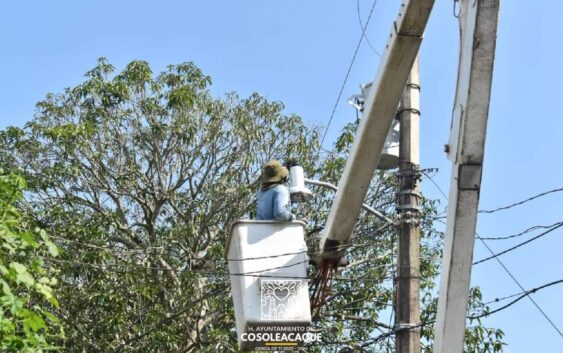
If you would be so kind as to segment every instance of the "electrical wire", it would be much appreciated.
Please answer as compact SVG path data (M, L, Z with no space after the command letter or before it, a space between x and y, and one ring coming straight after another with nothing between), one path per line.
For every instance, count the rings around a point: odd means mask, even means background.
M481 314L473 316L470 316L467 318L472 319L477 319L488 316L501 311L515 304L522 299L528 296L531 294L543 289L553 286L558 284L563 283L563 279L555 281L554 281L535 288L527 291L514 300L507 304L489 312L485 312Z
M461 14L461 9L460 0L454 0L453 9L453 16L458 19L460 18Z
M165 323L171 322L175 319L188 312L194 305L223 291L229 288L225 286L216 289L212 292L208 293L193 301L185 308L173 314L166 315L166 317L158 322L158 323L151 328L144 332L128 340L113 351L114 353L118 353L122 351L125 347L135 344L151 333L155 331L159 328ZM258 277L271 277L262 275ZM285 276L283 278L285 279L290 278ZM244 275L249 275L249 273L245 273ZM343 278L334 278L337 280ZM230 274L233 275L240 275L238 274Z
M527 291L523 291L514 294L499 298L496 298L493 300L483 303L485 305L489 305L489 304L501 302L508 299L518 296L522 294L527 293Z
M203 295L196 299L191 301L185 308L172 314L166 315L166 317L157 322L153 327L134 337L128 340L113 350L113 353L119 353L127 346L134 344L158 329L165 323L171 322L181 316L193 309L194 305L198 304L204 300L216 295L229 288L226 286L224 287L220 287L208 293Z
M341 86L335 103L332 110L329 120L322 137L321 142L319 146L319 151L323 144L327 133L334 117L337 108L339 104L340 100L353 66L355 62L360 47L365 35L365 32L368 26L373 13L375 7L378 1L379 0L374 0L374 1L370 10L369 15L366 21L365 27L363 28L362 33L356 47L351 61Z
M369 46L373 51L374 53L380 57L382 57L381 53L377 50L375 48L365 33L366 30L362 22L360 11L360 0L357 0L356 6L357 10L357 15L359 24L365 39Z
M553 321L529 294L527 294L528 299L532 302L535 307L561 337L563 338L563 334L556 324ZM499 258L495 257L497 261L509 276L522 291L526 291L522 285L505 265ZM478 238L488 250L492 254L494 254L493 250L491 249L485 241L481 239L477 233Z
M504 206L489 210L479 210L478 212L481 214L490 214L509 209L526 203L547 195L563 191L563 188L558 188L550 190L538 194L523 200ZM447 197L445 193L433 179L431 176L423 171L423 174L427 176L429 180L433 183L443 196L447 199ZM445 218L443 217L435 217L438 218Z
M519 233L511 235L494 237L481 237L481 239L486 240L505 240L514 238L519 237L535 230L540 229L548 229L553 227L559 224L563 224L563 222L556 222L556 223L549 225L538 225L530 227L523 231Z
M491 311L487 311L479 314L466 316L468 320L476 320L485 317L487 317L507 309L515 304L530 294L535 293L546 288L563 283L563 279L560 279L523 292L518 293L504 298L505 299L511 298L519 295L519 297L507 304L497 308ZM363 348L368 346L397 333L401 331L414 329L435 324L436 320L429 320L412 326L396 328L394 329L379 335L374 338L367 340L359 346ZM342 344L339 342L335 342L327 344ZM501 298L495 301L502 300Z
M164 271L169 271L172 269L164 267L146 266L147 265L129 263L123 264L117 264L101 265L77 261L72 261L54 258L53 257L41 256L44 259L67 264L87 266L103 270L110 270L108 271L116 270L111 266L125 267L129 267L137 269ZM322 252L308 252L306 249L301 251L293 252L264 256L237 258L239 259L227 259L227 261L239 262L240 261L266 259L294 255L305 254L309 253L309 256L314 256L319 254ZM349 248L357 248L369 246L373 246L373 241L356 244L343 244L336 247L336 250L343 250ZM392 221L391 223L387 223L376 229L363 236L372 236L393 225ZM172 270L175 272L193 272L187 269L185 270ZM83 246L90 245L85 243L76 242ZM204 258L192 258L195 260L201 260ZM95 248L100 248L97 246L91 245ZM277 268L267 269L268 270L276 269Z
M532 297L531 297L529 293L526 295L528 298L540 313L559 335L563 338L563 334L559 328L547 314ZM524 293L525 289L503 262L499 258L495 256L495 259L508 275L512 280ZM477 232L476 235L479 240L480 240L490 253L494 256L495 254L493 250L489 246L486 241L481 238ZM441 188L434 182L433 183L444 197L447 203L448 202L448 198ZM430 180L433 180L432 176L425 174Z
M433 177L429 174L423 169L421 171L436 188L446 200L447 202L448 198L448 197L441 187L437 184Z
M124 265L120 264L102 265L95 264L78 261L73 261L58 259L46 256L38 255L39 258L59 263L84 266L117 273L138 273L139 269L168 272L179 273L191 273L199 275L202 277L236 276L262 277L273 278L285 278L289 279L293 278L300 279L310 279L309 277L297 276L284 276L262 275L258 275L261 273L299 265L308 262L307 260L292 264L273 267L260 270L240 273L213 273L209 272L185 269L186 270L178 270L162 267L156 267L131 264ZM125 271L114 267L124 266L134 270Z
M515 250L525 245L546 235L550 233L563 226L563 223L560 223L555 226L544 232L526 241L520 243L510 248L505 250L498 253L495 253L488 257L480 260L473 263L473 265L476 265L485 262L502 255Z
M120 274L134 274L139 273L139 270L148 270L168 272L172 272L176 274L183 273L191 273L203 278L231 277L239 277L276 278L283 279L298 279L311 280L315 277L301 276L274 275L264 274L266 272L299 265L310 262L308 259L292 264L279 266L253 271L237 273L225 273L204 271L184 269L185 270L178 270L162 267L156 267L131 264L121 264L101 265L78 261L70 261L41 255L37 255L42 259L57 263L68 264L72 266L77 266L93 268L109 272ZM335 280L344 281L356 281L356 278L335 277ZM379 260L382 258L379 257L371 260ZM378 278L370 281L378 282Z
M293 267L307 263L309 263L309 259L308 259L287 265L283 265L266 269L247 272L237 273L229 273L229 276L245 276L251 274L258 274L271 271L274 270Z
M63 237L51 235L48 237L58 240L69 243L80 245L88 248L100 250L114 251L119 250L119 254L134 254L138 253L145 254L150 251L155 250L163 250L165 247L149 247L135 250L131 249L121 249L114 247L105 246L97 245L86 243L72 239L68 239Z
M228 262L238 262L250 260L258 260L274 258L287 256L303 254L308 253L308 251L306 250L301 250L303 251L285 253L272 255L264 256L253 257L249 257L234 259L227 259Z
M51 237L62 241L69 242L89 248L102 250L115 251L119 250L118 254L146 254L145 249L133 250L121 250L121 249L91 244L56 236L51 236ZM249 260L258 260L303 254L309 254L309 256L314 256L320 254L320 252L310 252L306 250L263 256L251 257L247 257L235 259L229 258L225 261L232 262L237 262ZM372 246L374 242L364 242L366 243L354 244L344 244L337 246L335 250L344 250L348 248L354 248L359 247ZM393 225L395 221L387 218L389 221L378 228L364 235L365 236L372 236ZM132 266L152 270L160 270L169 271L170 269L158 267L153 267L135 264L127 264ZM202 257L192 257L180 256L184 260L206 260ZM162 247L152 247L146 249L147 251L153 249L165 249Z
M541 197L554 193L563 191L563 188L556 188L558 189L553 189L533 196L521 201L505 206L490 210L480 210L479 213L488 214L494 213L500 211L509 209L523 204Z
M507 240L523 236L533 231L540 229L550 229L563 224L563 220L562 222L558 222L548 225L536 225L528 228L518 233L510 235L491 237L481 237L482 240L494 240L492 241L501 240ZM445 225L447 223L442 220L447 217L433 217L432 220L436 220Z

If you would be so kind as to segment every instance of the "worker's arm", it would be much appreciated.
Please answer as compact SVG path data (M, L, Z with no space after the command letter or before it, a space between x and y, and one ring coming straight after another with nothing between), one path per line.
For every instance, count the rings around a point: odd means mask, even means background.
M282 187L276 187L275 192L273 206L273 215L276 220L283 221L290 221L295 219L295 217L290 211L290 197L289 190L284 186Z

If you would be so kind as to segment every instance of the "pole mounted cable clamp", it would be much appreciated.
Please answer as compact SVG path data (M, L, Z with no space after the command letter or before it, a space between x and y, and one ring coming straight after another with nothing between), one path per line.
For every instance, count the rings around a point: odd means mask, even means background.
M406 170L402 170L398 172L396 174L398 178L410 177L414 176L418 179L421 179L422 175L421 167L417 164L404 162L399 161L399 165L401 165L401 163L407 164L407 168Z
M420 223L420 210L414 210L410 209L406 211L399 210L399 219L396 226L400 226L406 224L419 225Z
M401 108L397 110L396 115L396 116L400 116L403 112L410 112L414 114L421 115L421 111L415 108Z
M415 332L419 332L420 330L421 325L420 324L406 323L398 323L394 325L393 330L396 333L403 331Z
M419 110L415 108L401 108L397 110L394 117L395 120L400 120L403 112L410 112L419 116L420 118L421 114L420 110Z
M397 211L398 210L403 211L403 210L410 211L420 212L420 208L421 209L419 205L407 204L400 204L396 206Z
M402 189L404 190L400 190L396 193L399 195L409 195L417 197L421 197L421 194L418 192L412 190L414 189Z

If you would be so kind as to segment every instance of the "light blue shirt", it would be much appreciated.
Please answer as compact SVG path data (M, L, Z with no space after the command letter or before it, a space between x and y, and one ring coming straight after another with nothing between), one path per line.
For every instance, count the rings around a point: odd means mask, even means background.
M257 220L269 220L290 221L296 218L290 212L290 194L288 188L282 184L278 184L268 188L265 190L259 190L257 194Z

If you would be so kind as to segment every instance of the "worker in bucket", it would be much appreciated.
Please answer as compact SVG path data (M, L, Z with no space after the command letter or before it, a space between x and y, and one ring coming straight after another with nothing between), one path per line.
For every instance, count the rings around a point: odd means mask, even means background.
M288 179L289 170L276 160L272 160L263 166L261 178L261 187L257 195L257 220L264 220L292 221L297 218L290 212L290 193L288 189L284 184Z

